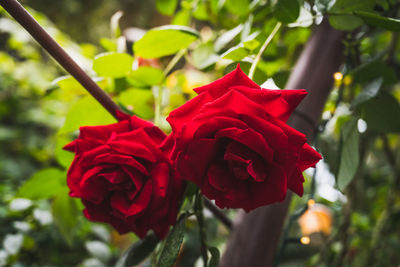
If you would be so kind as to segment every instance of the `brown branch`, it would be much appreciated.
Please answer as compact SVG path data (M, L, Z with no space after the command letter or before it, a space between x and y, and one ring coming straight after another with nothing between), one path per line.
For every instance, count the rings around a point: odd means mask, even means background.
M39 24L17 0L0 0L0 4L17 22L21 24L42 47L70 74L112 115L117 118L116 112L120 109L112 100L82 69L65 51Z

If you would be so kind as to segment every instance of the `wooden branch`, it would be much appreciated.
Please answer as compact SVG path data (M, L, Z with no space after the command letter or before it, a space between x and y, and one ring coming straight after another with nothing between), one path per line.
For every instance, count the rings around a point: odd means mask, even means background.
M331 28L328 22L324 21L316 30L306 45L291 74L286 88L291 89L298 89L302 88L307 89L309 94L299 106L297 112L293 113L288 122L289 125L302 132L307 136L308 140L312 140L313 135L319 122L322 111L333 84L333 73L337 71L342 61L343 55L343 50L342 41L344 34ZM288 193L286 199L283 203L279 203L264 207L259 208L247 214L241 213L235 222L233 231L227 245L227 248L221 260L220 267L261 266L259 267L273 266L274 259L279 243L281 233L287 213L291 198L291 193Z
M83 70L65 51L39 24L17 0L0 0L0 4L15 20L21 24L42 47L70 74L106 109L109 113L117 119L116 113L119 109L118 105L113 102L109 95L106 94Z

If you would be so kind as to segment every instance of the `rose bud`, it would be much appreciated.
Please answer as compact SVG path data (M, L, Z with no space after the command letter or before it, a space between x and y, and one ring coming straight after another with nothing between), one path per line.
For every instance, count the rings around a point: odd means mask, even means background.
M169 159L167 155L158 148L167 136L161 130L152 124L137 117L119 114L125 117L119 123L102 126L81 127L79 137L64 148L76 154L67 176L67 184L70 189L70 196L80 198L85 207L83 213L89 220L111 224L120 234L132 231L137 234L140 238L144 238L148 230L152 229L160 239L164 238L170 226L175 224L183 189L183 182L176 178Z
M307 144L305 135L292 128L286 124L287 119L306 94L306 90L271 90L263 89L247 77L238 65L237 69L218 80L210 84L194 89L199 95L170 113L167 119L172 128L171 142L175 142L172 155L177 171L182 178L191 181L200 187L202 194L211 199L221 208L242 208L247 211L269 204L284 200L288 188L299 195L303 195L303 179L302 171L314 165L321 159L321 155Z

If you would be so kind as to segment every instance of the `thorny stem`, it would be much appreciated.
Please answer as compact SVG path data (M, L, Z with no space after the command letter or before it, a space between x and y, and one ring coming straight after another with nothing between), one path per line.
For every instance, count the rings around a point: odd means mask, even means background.
M249 75L248 75L250 79L254 79L253 78L256 68L257 65L261 59L262 55L267 47L274 37L280 28L282 24L279 22L278 22L271 33L267 38L260 49L253 62L249 71Z

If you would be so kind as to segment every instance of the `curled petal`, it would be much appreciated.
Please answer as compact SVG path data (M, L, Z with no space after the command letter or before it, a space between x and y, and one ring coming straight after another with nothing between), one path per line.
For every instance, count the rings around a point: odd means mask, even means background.
M136 198L132 201L127 197L124 194L114 193L111 198L111 207L127 217L130 216L136 215L144 211L149 204L151 199L152 193L152 184L150 179L145 184Z

